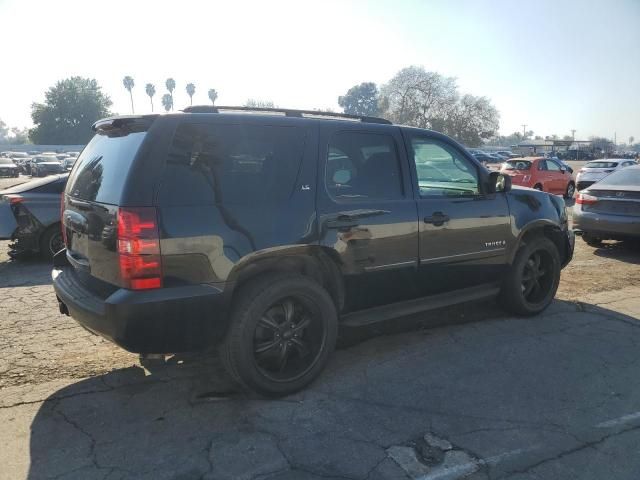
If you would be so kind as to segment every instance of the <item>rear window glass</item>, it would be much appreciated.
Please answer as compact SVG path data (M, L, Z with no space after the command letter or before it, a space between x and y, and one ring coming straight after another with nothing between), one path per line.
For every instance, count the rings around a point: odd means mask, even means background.
M616 168L618 164L618 162L604 162L600 161L602 162L591 162L586 164L585 167L588 168Z
M513 160L505 162L505 169L508 170L528 170L530 169L532 164L530 161L518 160Z
M627 186L631 185L636 186L640 186L640 169L636 168L631 168L622 170L612 173L596 184L595 187L610 186Z
M39 189L60 179L63 179L65 184L66 182L67 175L60 176L50 176L39 179L34 180L16 185L1 191L4 194L15 193L19 193L26 192Z
M132 132L124 135L97 133L85 148L76 162L68 183L67 194L80 199L109 204L118 204L122 191L127 173L147 132Z
M217 204L249 206L256 208L288 198L291 194L297 177L304 146L304 132L298 127L253 125L203 124L182 124L177 128L169 153L159 192L159 203L165 206Z

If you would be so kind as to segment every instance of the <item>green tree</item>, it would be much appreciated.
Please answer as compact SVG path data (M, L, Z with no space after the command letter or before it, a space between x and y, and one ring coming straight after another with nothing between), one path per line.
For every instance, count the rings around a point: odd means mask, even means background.
M469 147L476 147L482 145L483 141L492 137L496 134L499 126L499 114L488 98L484 97L478 97L471 95L464 95L460 99L451 109L443 120L439 126L437 121L433 126L438 130L454 138Z
M634 136L630 136L628 140L629 147L630 146L634 143L635 137Z
M125 76L123 79L123 84L125 88L129 92L130 96L131 103L132 113L135 113L134 108L134 106L132 94L132 89L135 85L134 80L131 76Z
M31 117L35 126L29 132L29 136L35 144L85 144L92 137L91 125L99 119L109 116L112 103L109 97L103 93L96 80L82 77L71 77L58 82L45 93L45 103L33 103L31 107Z
M166 112L173 109L173 99L171 95L169 94L164 94L161 99L163 107L164 107Z
M218 94L216 90L214 89L209 89L208 92L208 96L212 103L212 105L215 105L215 102L218 97Z
M173 92L175 89L176 83L174 79L172 78L168 78L165 83L165 85L171 97L171 109L173 109L173 103L174 105L173 98Z
M186 91L190 98L190 105L192 105L192 99L196 89L194 84L192 83L188 83L186 86Z
M364 82L349 89L345 95L338 98L338 103L343 109L344 113L356 115L369 116L374 116L378 114L378 90L376 84L372 82Z
M154 111L153 96L155 95L156 91L155 87L152 83L147 83L145 87L146 94L148 95L150 99L152 113Z

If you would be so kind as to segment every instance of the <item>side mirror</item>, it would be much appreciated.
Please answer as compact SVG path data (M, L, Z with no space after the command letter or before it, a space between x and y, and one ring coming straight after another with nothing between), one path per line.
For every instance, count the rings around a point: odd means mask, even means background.
M512 187L511 177L500 172L492 171L489 175L489 193L505 193L510 191Z
M568 167L562 166L561 165L561 170L563 174L567 172L568 169L566 168Z

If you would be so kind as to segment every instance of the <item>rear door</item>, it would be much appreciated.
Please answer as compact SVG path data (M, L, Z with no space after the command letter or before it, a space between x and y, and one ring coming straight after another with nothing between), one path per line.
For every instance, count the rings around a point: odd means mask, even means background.
M493 282L499 279L507 262L506 255L513 243L508 205L505 193L490 194L486 192L487 173L456 145L444 136L407 128L404 132L410 163L413 167L414 183L417 199L419 218L419 285L422 294L426 295Z
M62 218L66 238L67 258L77 270L114 285L121 285L116 241L117 229L117 213L130 171L146 138L150 122L139 117L105 124L97 130L96 134L83 151L70 174L65 192Z
M365 123L349 125L342 122L320 122L320 140L317 197L320 244L329 247L339 255L345 275L348 310L355 310L415 297L418 247L418 230L416 206L411 187L409 170L399 128Z

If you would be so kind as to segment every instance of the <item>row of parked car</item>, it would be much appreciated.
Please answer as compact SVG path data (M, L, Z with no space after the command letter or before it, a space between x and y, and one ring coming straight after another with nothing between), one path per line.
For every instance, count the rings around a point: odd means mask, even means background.
M70 170L78 156L80 152L67 152L63 153L30 151L32 152L7 152L0 152L0 176L18 177L20 173L34 177L42 177L53 174L59 174Z

